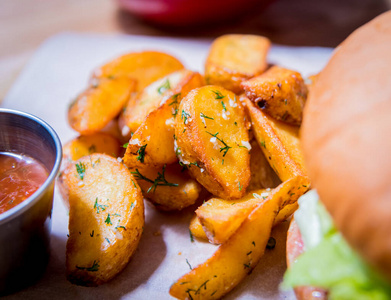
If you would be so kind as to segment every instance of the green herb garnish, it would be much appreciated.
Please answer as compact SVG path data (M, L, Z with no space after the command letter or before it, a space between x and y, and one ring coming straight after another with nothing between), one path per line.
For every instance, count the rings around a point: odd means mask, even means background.
M81 180L83 180L85 175L86 167L84 163L80 162L78 163L76 163L76 169L79 176Z
M90 267L82 267L76 266L77 269L84 270L92 272L95 272L99 270L99 261L95 261L94 259L93 265Z
M143 180L152 183L151 187L147 190L147 194L148 193L152 190L153 192L155 191L157 186L178 186L178 184L168 182L165 178L165 171L166 165L164 165L162 169L162 173L158 172L158 175L156 179L154 180L152 180L146 177L140 173L138 169L135 170L137 171L131 172L134 176L135 174L136 179Z
M99 215L100 211L104 211L108 206L109 205L102 205L98 203L98 197L96 197L96 200L94 205L94 209L96 209L96 211Z
M211 132L206 131L206 133L207 133L214 137L222 143L225 146L220 148L220 152L223 152L223 157L227 154L228 150L233 147L231 147L226 144L223 139L220 139L217 135L220 133L218 132L215 134L209 133Z
M168 79L166 79L166 80L157 90L160 95L164 94L163 93L171 88L170 83Z
M137 161L141 161L139 162L144 163L145 155L145 149L147 145L148 144L146 144L142 146L138 149L137 154L138 154L137 158Z

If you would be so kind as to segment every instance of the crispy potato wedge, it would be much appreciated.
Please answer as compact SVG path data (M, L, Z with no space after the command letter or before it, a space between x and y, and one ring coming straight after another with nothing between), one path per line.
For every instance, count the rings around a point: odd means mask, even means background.
M191 174L211 193L225 199L234 199L242 197L245 192L250 180L249 153L250 148L248 134L246 127L244 109L232 92L216 86L205 86L191 91L182 101L175 121L176 151L182 164L188 166Z
M189 229L190 232L193 236L202 240L208 241L208 237L207 237L205 232L201 224L197 215L194 215L191 220L190 222Z
M155 168L147 166L140 168L132 169L131 172L136 179L142 190L144 197L151 201L159 210L167 211L176 210L180 210L195 203L198 198L202 188L200 184L189 176L186 172L181 172L181 167L177 164Z
M66 259L67 277L69 281L75 284L87 286L94 286L102 284L110 280L115 276L127 265L139 242L144 224L144 207L142 193L126 166L120 163L114 158L104 154L94 154L82 158L67 168L64 172L64 181L69 191L69 201L70 205L69 218L69 236L66 248Z
M87 135L98 132L101 130L113 120L121 111L126 102L129 98L131 93L136 89L136 81L125 77L116 77L104 78L95 79L94 83L78 96L70 105L68 111L68 122L72 128L81 134Z
M181 62L171 55L165 53L153 51L145 51L141 52L136 52L123 55L111 61L95 70L92 77L92 81L96 78L100 78L118 76L126 76L135 79L137 82L137 91L141 91L150 84L159 79L173 72L183 69L184 67Z
M255 35L248 35L231 34L224 35L216 39L211 46L205 65L205 75L207 83L221 86L236 93L242 92L241 82L260 74L265 71L268 65L266 59L271 44L270 40L264 37Z
M130 98L120 116L118 123L123 136L130 138L132 133L134 133L145 120L148 114L156 109L167 101L167 99L181 92L182 87L186 90L186 85L191 85L193 77L197 76L197 73L184 69L172 73L152 83L144 89Z
M84 156L89 155L95 153L101 153L110 155L114 157L120 156L122 151L121 146L118 140L110 134L104 133L99 132L94 134L88 135L81 135L70 141L66 143L63 147L63 162L70 162L72 163L77 160Z
M250 193L240 199L234 200L226 200L217 198L213 198L207 201L195 211L200 223L202 226L209 241L214 244L220 244L226 241L240 226L257 204L265 200L271 192L264 189L262 190L257 190Z
M89 135L83 135L79 136L72 140L66 143L63 147L63 157L61 171L58 176L57 181L57 187L64 200L64 204L69 208L68 197L68 190L65 186L64 181L64 175L63 170L65 170L68 165L73 164L79 159L84 156L90 155L94 153L102 153L110 155L116 158L120 156L123 152L119 142L116 138L109 134L105 133L97 133Z
M282 181L284 181L297 176L308 176L303 163L303 156L301 150L299 136L299 128L276 120L268 115L258 108L246 97L242 97L242 99L246 104L246 108L251 118L253 131L258 142L270 165Z
M180 82L175 86L171 86L170 97L165 97L160 107L149 113L144 121L133 135L128 144L124 158L124 162L128 167L133 168L145 164L158 167L167 164L171 164L177 161L177 157L174 148L174 118L177 114L179 104L184 97L193 89L204 85L203 77L199 73L185 70L181 71L183 76Z
M274 66L264 73L247 81L242 82L241 86L245 91L247 97L256 104L268 114L276 119L290 124L297 125L301 124L304 105L306 101L308 90L306 85L302 77L298 72L277 66Z
M219 299L235 287L248 273L249 275L264 253L275 218L279 210L289 204L294 203L295 199L291 199L290 194L297 191L297 187L302 186L306 179L302 177L297 177L284 182L271 192L267 200L256 206L255 208L248 216L237 231L223 244L218 249L211 258L204 263L198 266L175 282L170 289L170 294L179 299Z
M277 175L271 167L265 156L256 139L252 139L250 143L251 147L250 156L250 160L251 178L248 188L247 186L247 191L257 190L264 188L273 188L279 185L281 181Z

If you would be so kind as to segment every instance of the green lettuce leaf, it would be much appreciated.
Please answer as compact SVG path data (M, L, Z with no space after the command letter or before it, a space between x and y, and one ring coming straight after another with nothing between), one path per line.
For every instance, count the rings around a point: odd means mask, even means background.
M362 300L366 299L381 300L391 299L391 288L379 275L366 265L364 261L354 252L346 242L340 233L333 228L331 229L328 224L328 228L319 244L299 256L297 260L285 274L282 286L285 289L297 286L311 286L320 287L328 290L330 299L337 299L341 300L350 299ZM322 219L322 213L318 216Z

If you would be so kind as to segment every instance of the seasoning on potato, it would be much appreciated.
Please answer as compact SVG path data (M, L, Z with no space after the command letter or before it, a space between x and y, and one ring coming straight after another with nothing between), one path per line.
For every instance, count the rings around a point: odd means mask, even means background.
M250 181L249 153L250 147L244 111L235 94L223 88L216 86L205 86L191 91L181 102L175 122L176 151L182 164L188 167L189 171L208 191L217 196L228 199L239 198L243 196Z
M140 240L144 224L144 207L142 193L135 180L128 169L114 158L104 154L93 154L79 159L76 163L68 166L64 173L64 182L67 187L70 207L69 214L69 236L66 249L66 261L67 277L69 281L75 284L87 286L96 286L109 281L125 268L130 258L136 249Z
M162 94L159 103L159 107L151 111L145 118L143 122L134 133L129 141L124 158L124 163L131 168L144 165L143 164L159 167L176 162L177 158L174 148L174 119L178 112L178 107L182 99L187 93L193 89L204 85L203 77L199 73L186 70L182 70L167 77L164 82L167 86L167 91ZM174 82L169 80L178 72L180 76L180 80Z

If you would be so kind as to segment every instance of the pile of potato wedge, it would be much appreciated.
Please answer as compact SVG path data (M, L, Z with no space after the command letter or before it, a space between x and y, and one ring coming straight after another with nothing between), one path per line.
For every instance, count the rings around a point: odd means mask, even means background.
M144 198L154 204L157 209L164 211L178 210L196 204L197 208L189 226L192 236L220 246L212 257L177 280L168 293L179 299L219 299L236 286L256 265L264 253L273 226L287 219L297 209L297 199L310 188L300 149L299 130L303 111L309 88L299 73L279 66L270 66L266 60L271 41L262 36L233 34L219 37L212 43L203 74L186 69L180 61L168 54L154 51L129 53L115 59L94 71L85 90L69 105L68 116L69 125L81 135L64 145L63 167L58 179L58 186L65 202L69 207L69 236L66 249L67 278L73 283L88 286L100 285L112 279L127 265L141 238L144 225Z

